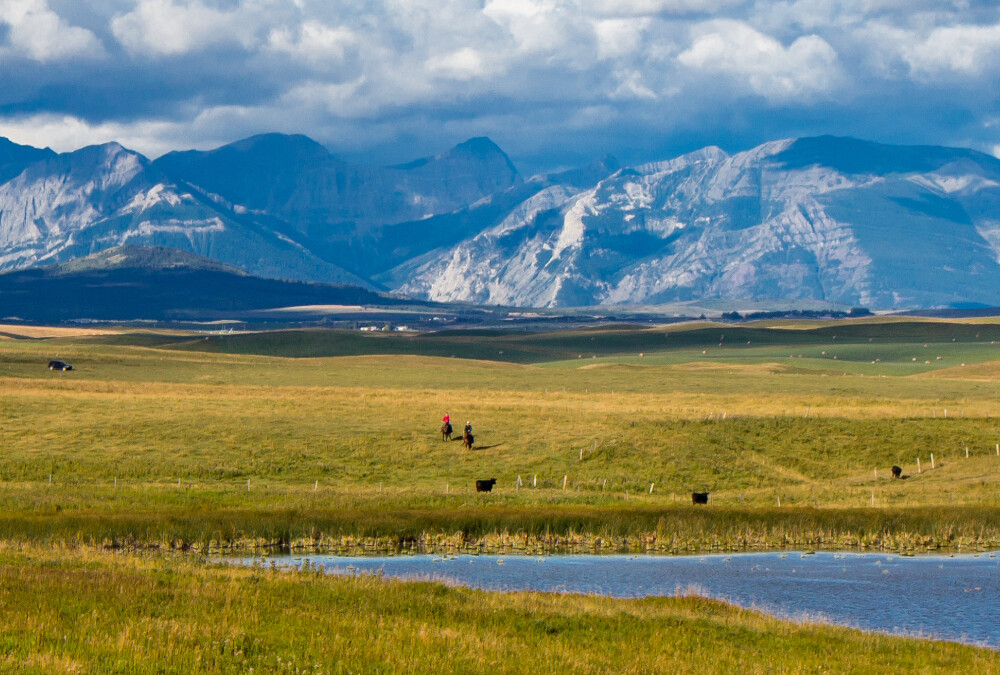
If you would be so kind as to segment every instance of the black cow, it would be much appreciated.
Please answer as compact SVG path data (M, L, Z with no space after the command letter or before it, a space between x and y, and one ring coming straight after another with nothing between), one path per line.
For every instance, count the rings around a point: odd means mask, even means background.
M698 504L707 504L708 502L709 492L692 492L692 503L697 505Z
M900 478L902 470L900 466L893 465L891 468L892 477L895 478Z
M491 492L497 481L498 480L494 478L487 480L476 480L476 492Z

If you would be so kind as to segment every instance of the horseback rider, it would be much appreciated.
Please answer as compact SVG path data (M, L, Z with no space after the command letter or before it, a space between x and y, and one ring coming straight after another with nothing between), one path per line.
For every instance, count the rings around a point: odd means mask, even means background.
M464 428L463 433L466 433L471 434L472 432L472 426L470 421L467 421Z
M448 411L446 411L442 420L443 425L447 425L450 424L450 415Z

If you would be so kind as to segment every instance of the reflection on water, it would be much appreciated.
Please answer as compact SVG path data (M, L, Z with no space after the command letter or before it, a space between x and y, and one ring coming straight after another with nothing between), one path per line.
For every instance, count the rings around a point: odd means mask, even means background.
M785 617L817 619L872 630L934 637L1000 648L1000 558L995 554L903 557L891 554L822 553L804 554L796 552L668 557L646 556L589 556L583 555L532 557L481 555L436 556L428 555L375 557L293 556L273 558L280 565L297 565L306 560L335 574L381 573L390 577L432 579L488 590L529 590L597 594L619 597L667 596L691 591Z

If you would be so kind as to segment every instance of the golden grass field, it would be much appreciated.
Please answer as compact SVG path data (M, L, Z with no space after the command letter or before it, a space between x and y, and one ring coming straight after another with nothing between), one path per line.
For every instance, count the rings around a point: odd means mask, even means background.
M116 634L97 620L78 624L78 645L62 653L52 640L27 638L38 626L0 630L0 654L23 672L144 672L138 663L213 664L206 672L230 672L247 664L277 673L275 642L238 661L233 650L204 651L226 638L190 607L160 625L163 604L199 588L224 605L230 589L254 585L256 601L225 614L233 632L276 612L306 632L323 606L295 599L313 592L353 608L374 592L383 624L401 612L381 583L264 575L207 567L195 556L169 558L163 549L211 552L274 546L352 552L410 547L537 552L551 550L684 552L709 549L748 550L790 546L909 550L1000 547L1000 349L996 323L868 321L779 329L726 326L591 330L535 335L497 333L374 337L319 331L222 336L176 332L82 331L7 327L0 350L0 539L8 548L0 597L20 597L59 614L58 598L89 575L109 588L140 584L142 608L121 610ZM401 643L427 656L416 671L552 670L570 661L584 672L695 671L705 664L760 673L792 644L810 655L776 661L785 672L813 671L827 663L836 672L917 670L996 669L993 653L783 623L698 599L631 602L474 594L485 609L470 616L458 610L469 592L421 586L398 592L416 604L437 597L444 615L413 624L368 657L317 639L287 642L300 673L315 658L328 672L395 671L391 648ZM539 612L601 638L579 653L529 624L501 639L483 629L468 646L506 656L442 662L431 655L470 622L487 627L511 613L530 617ZM443 441L437 428L446 409L459 429L467 418L475 427L476 447ZM624 616L637 649L609 661ZM175 636L175 648L143 646L148 628ZM55 565L34 597L17 596L27 577L40 574ZM326 617L321 630L360 639L337 620ZM655 633L687 646L677 650L646 645ZM73 362L74 372L51 372L44 367L51 357ZM494 494L476 494L476 478L498 478ZM95 612L109 597L96 591L80 603ZM708 507L690 505L692 490L712 493ZM759 655L751 669L738 659L748 650ZM538 665L530 662L531 645L544 645ZM903 467L904 480L889 477L893 464Z

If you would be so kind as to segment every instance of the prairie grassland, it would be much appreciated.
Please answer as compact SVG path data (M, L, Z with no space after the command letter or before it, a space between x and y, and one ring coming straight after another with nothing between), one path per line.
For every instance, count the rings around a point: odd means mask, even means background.
M791 623L696 596L617 601L601 597L523 593L492 593L421 582L397 582L372 577L338 578L311 571L293 572L208 565L190 557L102 553L77 549L6 546L0 554L0 669L8 673L205 673L490 672L579 673L826 672L1000 672L1000 658L995 652L950 643L911 640L810 623Z
M120 542L278 540L351 536L502 535L504 530L611 538L645 536L704 543L720 532L729 542L804 542L994 546L1000 544L1000 525L994 516L1000 503L1000 382L990 376L1000 353L993 324L869 322L802 330L690 326L663 331L616 329L544 334L460 333L438 337L375 337L371 343L393 352L430 345L429 352L531 354L527 363L405 354L299 358L230 352L372 350L357 335L334 330L236 336L200 336L158 333L3 342L0 347L0 527L11 538L62 538ZM473 421L478 449L464 452L459 442L442 442L437 422L446 409L457 423ZM687 502L691 491L710 491L716 516L705 522ZM74 362L77 371L51 374L43 365L51 355ZM475 479L497 477L497 493L475 495ZM576 351L582 344L596 347L590 358L544 360ZM890 479L891 465L903 466L905 480ZM647 510L666 514L671 534Z
M544 334L467 333L365 339L340 331L309 331L239 336L138 333L0 340L0 669L4 672L566 672L801 672L1000 671L996 652L780 621L696 597L620 601L594 597L486 593L431 584L211 566L190 551L215 554L268 546L350 552L418 548L523 552L626 550L672 552L830 546L908 550L1000 547L1000 390L996 325L895 322L828 326L805 330L734 329L690 326L663 331L616 329ZM471 419L477 436L475 451L441 439L437 426L445 409L458 424ZM77 370L65 373L45 370L49 358L68 360ZM495 493L476 494L475 479L497 477ZM713 494L707 508L689 504L693 489ZM903 466L904 480L890 479L892 464Z

